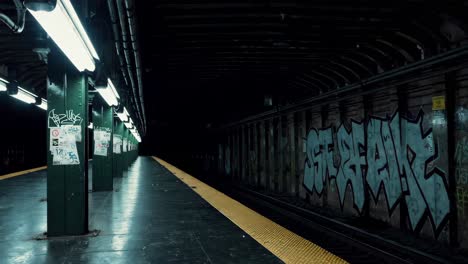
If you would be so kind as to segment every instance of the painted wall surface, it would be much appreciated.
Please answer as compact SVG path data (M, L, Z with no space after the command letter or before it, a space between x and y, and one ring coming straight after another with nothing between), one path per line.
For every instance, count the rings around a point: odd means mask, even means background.
M232 127L227 132L222 148L224 160L224 173L235 182L272 193L299 198L315 206L329 210L343 217L364 217L374 219L417 236L433 239L443 243L458 242L461 247L468 248L468 68L454 73L451 84L446 75L430 76L403 85L393 86L370 93L311 106L296 112L287 112L264 119ZM445 102L450 95L453 99L449 105Z
M454 158L455 166L455 172L456 190L455 196L457 207L458 222L457 231L460 242L462 247L468 248L468 79L463 77L468 75L468 70L465 70L458 74L457 82L455 114L455 139L456 145Z
M438 143L434 139L432 129L423 129L424 112L420 111L414 118L401 117L397 110L392 116L382 117L371 116L367 121L351 121L349 125L343 123L337 128L312 129L308 134L307 139L305 168L303 185L310 192L316 192L320 197L323 193L327 178L334 180L342 208L346 199L352 199L354 208L359 215L363 214L367 188L375 201L381 194L385 196L390 214L394 211L397 204L403 201L407 204L411 230L417 230L424 217L428 216L437 235L446 221L450 209L445 173L441 168L437 167L430 168L429 164L438 158ZM335 164L333 157L337 151L339 158L339 162ZM345 197L348 187L351 192L351 197Z

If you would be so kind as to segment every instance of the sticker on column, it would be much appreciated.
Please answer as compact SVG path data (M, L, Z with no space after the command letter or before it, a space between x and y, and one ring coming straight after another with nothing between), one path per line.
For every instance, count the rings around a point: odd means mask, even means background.
M82 140L81 125L64 125L63 124L62 129L66 130L67 134L72 135L75 137L75 141L77 142L81 142Z
M94 131L94 144L95 142L94 149L94 155L99 156L108 156L108 151L110 143L111 133L109 128L100 127L96 127Z
M123 142L123 151L124 153L127 152L127 146L128 142L127 139L124 139Z
M120 135L114 135L113 138L113 153L117 154L121 154L122 138Z
M51 128L50 131L50 151L53 156L53 165L76 165L80 164L78 153L76 145L75 136L72 134L68 134L67 131L60 128Z
M76 165L80 164L76 143L77 141L81 143L81 124L83 120L79 114L75 115L73 110L66 110L64 114L56 114L55 109L49 110L48 121L48 126L50 129L50 151L53 156L53 165Z

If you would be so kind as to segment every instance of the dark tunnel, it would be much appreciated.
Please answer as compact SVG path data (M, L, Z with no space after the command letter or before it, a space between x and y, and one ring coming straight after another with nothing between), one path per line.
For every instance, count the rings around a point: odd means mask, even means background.
M468 1L459 1L279 0L168 0L148 1L122 0L6 0L0 2L0 115L1 119L0 156L0 258L9 263L126 263L135 260L139 263L468 263Z

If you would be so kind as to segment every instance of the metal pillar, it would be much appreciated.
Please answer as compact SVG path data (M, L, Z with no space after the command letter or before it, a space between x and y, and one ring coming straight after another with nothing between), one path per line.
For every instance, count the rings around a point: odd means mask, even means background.
M47 208L48 236L81 235L88 232L88 208L87 204L88 194L87 186L88 166L88 159L86 151L87 139L88 109L88 80L86 74L77 72L75 68L60 51L53 47L48 60L48 130L47 137L48 159L47 196L48 204Z
M122 157L123 171L127 170L129 165L129 160L128 147L128 136L129 132L127 128L124 125L123 130L122 136L123 144Z
M267 185L266 180L267 165L266 163L267 159L266 158L267 153L266 138L267 135L266 130L265 121L260 121L259 128L260 144L259 149L260 147L259 154L259 174L260 180L259 187L265 190Z
M289 162L290 170L288 174L287 185L287 192L296 195L297 193L297 177L296 170L297 172L296 163L296 135L297 130L296 125L295 114L291 112L287 117L289 149L288 153L289 153L290 157L289 158Z
M449 175L448 179L449 187L450 209L449 232L449 241L451 246L458 248L459 244L458 223L459 219L457 205L457 199L456 194L457 190L456 171L455 151L456 141L456 126L455 128L456 121L455 116L456 108L456 97L457 93L456 78L455 72L445 73L445 84L447 100L446 104L447 108L446 110L447 126L447 135L448 169Z
M113 190L113 148L112 150L113 142L113 109L101 101L95 99L93 103L93 111L94 137L93 170L93 174L92 181L93 191L109 191Z
M114 147L113 172L113 176L116 177L122 177L123 175L123 155L122 151L123 151L122 147L123 137L124 124L117 119L115 119L114 124L114 139L116 146Z

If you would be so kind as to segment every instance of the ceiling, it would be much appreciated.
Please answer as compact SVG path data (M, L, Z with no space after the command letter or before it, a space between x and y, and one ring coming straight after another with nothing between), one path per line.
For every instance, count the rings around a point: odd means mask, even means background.
M287 104L358 82L372 76L443 52L466 44L468 1L358 1L323 0L319 1L201 0L160 0L156 1L136 1L139 34L142 53L145 106L150 126L174 125L178 126L220 124L239 119L247 115L269 110L264 104L264 96L272 96L274 106ZM14 34L4 25L0 23L0 75L6 66L16 69L20 85L44 97L46 93L46 64L33 49L45 46L45 33L27 13L25 31L20 34ZM16 19L14 1L1 1L0 11ZM106 6L106 0L99 0L101 6Z
M18 34L12 33L7 26L0 22L0 75L7 76L8 70L16 72L17 80L20 86L28 90L32 91L40 96L45 98L46 94L46 80L47 66L44 60L41 60L38 53L41 49L46 47L46 34L28 13L23 33ZM16 21L16 9L13 1L3 1L0 4L0 11L4 13Z
M162 123L225 123L253 113L267 110L263 104L265 95L273 96L274 105L286 104L355 83L374 75L435 55L464 44L466 40L465 31L467 24L467 2L459 1L430 2L426 1L330 1L268 1L252 0L248 1L192 0L139 1L138 11L143 48L143 62L145 66L145 89L146 107L153 122Z

